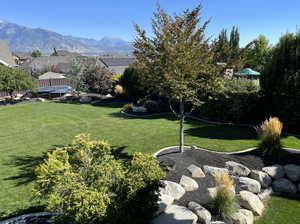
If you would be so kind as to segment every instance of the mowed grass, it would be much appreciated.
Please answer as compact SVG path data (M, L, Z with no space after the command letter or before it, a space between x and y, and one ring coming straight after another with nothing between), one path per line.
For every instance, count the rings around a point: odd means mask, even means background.
M84 104L68 104L49 102L43 102L5 107L0 107L0 212L10 214L18 210L34 206L36 202L31 200L32 178L32 171L35 166L42 161L44 154L48 151L58 146L69 144L75 136L81 133L90 133L92 138L107 140L113 147L123 148L125 152L131 153L135 151L139 151L152 153L164 147L178 144L178 121L169 115L160 115L144 118L131 118L125 117L119 113L122 105L118 103L95 106ZM258 145L254 129L211 125L195 121L187 121L185 126L186 130L186 145L193 145L217 151L237 151ZM292 137L286 137L283 144L287 147L300 148L300 139Z
M300 201L295 199L291 199L279 197L273 197L267 202L266 214L261 218L254 223L259 224L296 224L300 223Z

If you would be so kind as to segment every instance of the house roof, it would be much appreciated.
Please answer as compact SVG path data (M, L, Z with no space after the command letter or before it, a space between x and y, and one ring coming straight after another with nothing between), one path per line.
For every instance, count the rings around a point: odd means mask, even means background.
M7 41L3 40L0 40L0 63L10 67L15 66L17 66L15 61L9 48L8 45Z
M52 67L56 71L60 73L65 73L65 74L71 71L74 59L76 58L80 60L87 66L95 65L100 66L105 66L97 57L81 56L77 56L77 57L70 55L66 56L43 56L35 58L33 60L25 62L22 66L26 69L38 73L50 67Z
M235 74L235 75L240 76L250 75L254 75L256 76L260 75L260 73L251 69L252 68L246 68L236 73Z
M40 80L44 80L53 79L62 79L66 78L64 75L64 74L52 72L47 72L37 78Z
M135 58L133 57L124 56L120 57L119 56L115 57L108 56L104 56L100 58L106 66L114 73L121 74L123 74L124 70L133 62L135 61Z

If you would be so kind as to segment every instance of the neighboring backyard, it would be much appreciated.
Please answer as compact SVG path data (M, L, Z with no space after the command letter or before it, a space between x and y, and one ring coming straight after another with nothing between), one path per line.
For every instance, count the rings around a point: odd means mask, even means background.
M95 106L84 104L69 104L44 102L4 107L0 107L0 180L0 218L2 213L10 214L20 209L25 209L37 203L31 201L32 173L33 168L43 159L44 153L58 146L68 144L78 133L90 133L93 138L106 140L112 145L129 153L136 151L148 152L152 153L164 147L176 145L178 141L178 122L170 115L160 115L143 118L133 118L125 117L119 113L122 107L121 103L106 104ZM186 145L194 145L216 151L237 151L256 146L257 142L255 130L248 128L244 128L212 125L192 120L186 122ZM279 198L275 198L268 202L278 206L282 202L291 205L291 209L298 210L300 205L299 201L295 201ZM288 136L283 138L284 147L296 148L300 149L300 138ZM273 223L266 221L276 211L276 207L272 205L267 215L260 223Z

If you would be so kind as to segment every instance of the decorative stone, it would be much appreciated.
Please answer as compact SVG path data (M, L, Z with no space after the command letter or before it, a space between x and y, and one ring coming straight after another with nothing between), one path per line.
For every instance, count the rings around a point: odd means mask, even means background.
M300 166L293 164L288 164L290 165L285 165L284 168L285 172L287 176L291 181L296 182L300 180Z
M171 205L166 209L164 213L152 220L152 224L196 224L198 219L197 215L196 215L191 211L185 207L176 205Z
M165 194L171 196L175 199L178 200L185 194L185 190L182 186L177 183L170 181L163 181L163 183L165 186L164 188L160 188L160 192L161 194Z
M229 174L229 173L228 169L224 168L221 168L209 166L205 165L206 166L203 166L204 173L207 175L215 176L217 174Z
M143 106L134 106L133 104L132 109L132 111L138 113L143 113L147 112L147 109Z
M270 176L266 173L261 171L256 170L252 170L250 174L250 178L251 178L258 181L261 185L261 187L266 188L270 186L272 182L272 180Z
M158 202L159 208L156 213L156 215L158 215L165 211L167 207L171 205L174 201L174 198L172 196L164 194L162 194L159 196L159 200Z
M191 174L193 178L204 178L205 176L205 175L201 168L193 164L191 165L186 169L191 173Z
M244 177L240 177L239 180L239 185L238 185L240 190L244 190L249 191L253 193L259 193L261 191L261 187L260 183L256 180L250 178Z
M252 211L251 211L244 209L240 209L231 217L232 219L232 224L253 224L254 220L254 217Z
M188 208L196 214L198 218L198 222L201 223L206 224L210 224L211 218L211 213L206 209L197 203L195 202L189 202L188 204Z
M207 189L208 193L208 201L210 202L211 201L216 197L217 193L217 187L211 187L213 188L209 188Z
M272 187L268 187L270 188L264 189L260 194L259 192L258 197L262 200L264 200L268 198L273 194L273 190Z
M295 194L297 191L297 187L289 180L284 178L280 178L282 179L275 180L272 185L273 189L275 192L286 193Z
M239 199L241 207L251 210L254 214L255 215L262 215L264 209L264 205L257 195L254 194L254 193L247 191L241 191L239 195Z
M232 175L241 176L248 176L250 172L250 169L243 165L239 163L232 161L228 161L225 163L225 167L230 171L228 172Z
M285 173L284 169L281 165L277 165L276 163L276 165L265 167L261 170L265 172L274 179L279 179L283 177L284 177Z
M81 96L79 100L81 103L88 103L92 101L92 98L88 96Z
M37 98L36 101L39 102L44 102L47 101L43 98Z
M193 179L187 176L183 175L181 178L180 183L179 183L185 190L186 191L194 191L198 189L199 187L197 182Z

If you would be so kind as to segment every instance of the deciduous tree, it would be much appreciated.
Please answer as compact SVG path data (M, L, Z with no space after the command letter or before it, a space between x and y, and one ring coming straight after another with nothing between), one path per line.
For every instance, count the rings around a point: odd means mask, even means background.
M193 106L202 104L198 97L204 94L210 89L216 88L218 85L215 67L212 62L212 53L209 47L208 40L205 36L205 31L209 21L200 24L200 13L202 8L200 4L195 9L189 10L184 10L182 14L176 14L173 16L168 15L165 11L158 6L157 10L154 14L152 21L153 37L148 37L143 29L136 25L137 36L134 42L135 52L134 52L137 59L137 65L143 72L142 78L145 84L151 91L168 98L173 112L180 118L180 127L179 131L180 141L180 150L183 151L184 145L184 122L188 108L193 108ZM171 102L179 103L179 113L172 109Z

